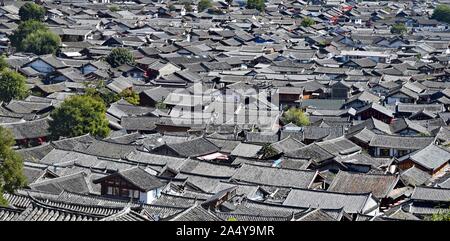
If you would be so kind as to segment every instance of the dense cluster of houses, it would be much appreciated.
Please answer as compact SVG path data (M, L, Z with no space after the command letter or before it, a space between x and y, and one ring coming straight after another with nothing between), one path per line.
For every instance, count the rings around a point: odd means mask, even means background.
M447 211L450 203L450 64L450 30L447 24L430 18L435 6L449 1L419 1L267 0L264 13L244 7L242 2L213 1L214 11L198 12L195 0L190 13L182 1L135 1L115 3L121 8L113 11L110 6L116 1L59 0L39 2L47 9L45 24L63 39L59 54L38 56L14 51L8 38L19 22L18 12L22 2L5 0L0 8L0 48L12 68L24 75L33 94L23 100L14 100L0 105L0 126L11 129L17 142L16 150L24 159L24 170L28 184L14 194L5 194L10 207L0 207L0 220L53 220L214 221L227 220L250 221L328 221L425 220L434 214ZM135 106L122 99L109 105L106 113L112 132L107 138L99 139L89 134L53 141L49 139L49 115L65 98L83 93L90 82L102 81L107 90L117 94L129 89L139 94L140 104ZM134 54L136 65L126 64L113 69L104 59L116 47L128 48ZM308 116L311 125L301 126L283 121L283 115L289 107L301 108ZM409 31L402 35L391 34L390 27L396 23L403 23ZM306 16L316 23L306 27L300 24Z

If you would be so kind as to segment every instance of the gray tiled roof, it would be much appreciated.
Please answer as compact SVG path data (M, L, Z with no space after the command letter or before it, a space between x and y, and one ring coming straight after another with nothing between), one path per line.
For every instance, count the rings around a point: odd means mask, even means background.
M172 143L166 145L180 156L183 157L196 157L211 154L215 152L219 151L219 148L210 141L208 139L201 137L193 139L178 143Z
M424 185L425 184L431 179L431 175L424 171L414 166L410 168L401 172L400 177L402 181L409 185L418 186Z
M435 138L433 137L410 136L405 136L383 135L375 135L370 141L370 146L374 147L387 148L408 149L417 150L425 147L434 142Z
M370 196L368 193L364 194L348 194L332 192L319 191L315 190L297 189L292 189L283 204L284 205L300 207L309 208L321 208L336 209L343 208L345 212L350 213L362 213L367 211L366 206Z
M88 181L86 178L87 174L83 172L74 174L60 177L48 180L37 182L29 185L31 189L46 192L52 193L59 194L64 190L72 192L83 193L89 193L90 191Z
M158 188L160 188L165 185L165 184L160 181L160 180L143 169L139 167L135 167L128 169L119 171L119 172L94 180L94 183L98 183L104 180L108 179L113 176L118 176L125 179L127 181L138 188L142 191L145 192Z
M413 200L423 201L442 202L449 202L450 200L450 189L441 188L425 187L416 187L413 192L411 198Z
M394 175L367 174L359 173L352 173L348 172L340 171L333 180L330 186L327 190L335 192L348 193L373 193L374 197L379 198L383 198L387 197L389 193L394 187L398 181L398 177Z
M273 186L286 187L309 188L313 182L317 174L317 171L303 170L296 170L280 168L260 166L257 165L243 164L236 172L231 178L235 180L247 183L251 183L255 184Z
M401 162L405 160L411 160L421 166L427 169L431 170L435 170L439 168L446 163L450 162L450 151L441 147L432 144L425 147L424 148L400 158L399 161Z

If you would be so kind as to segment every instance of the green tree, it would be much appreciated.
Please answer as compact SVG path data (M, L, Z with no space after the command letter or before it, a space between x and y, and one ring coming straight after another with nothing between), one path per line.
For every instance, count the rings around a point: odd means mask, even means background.
M109 7L109 10L112 12L116 12L120 11L120 9L117 5L113 5Z
M6 58L5 55L1 55L0 58L0 71L2 71L8 69L10 67L7 61L6 62Z
M220 8L214 6L210 8L209 7L207 11L209 14L220 15L224 13Z
M85 95L95 98L103 102L106 106L110 106L110 104L120 100L121 97L119 95L105 87L105 85L104 81L99 80L101 81L87 82L86 81Z
M61 41L59 36L50 31L44 24L35 20L29 20L21 23L18 27L13 33L10 38L13 46L19 51L32 52L36 54L44 54L55 53L59 46Z
M448 5L438 5L434 10L432 15L431 18L440 21L448 23L450 23L450 6Z
M441 212L433 214L431 218L429 219L432 221L450 221L450 209L447 211Z
M202 12L207 9L213 6L212 2L210 1L212 0L200 0L197 7L198 11L198 12Z
M49 31L37 31L28 35L22 42L23 51L33 53L38 55L49 54L55 54L59 48L61 41L60 37L54 33L48 30Z
M19 52L23 49L22 45L22 41L30 34L39 31L45 31L49 29L42 23L38 21L34 20L28 20L30 21L25 21L20 24L16 30L14 30L10 38L12 44Z
M167 6L170 12L171 11L176 11L176 8L174 4L168 4L168 6Z
M128 89L124 89L120 94L120 96L126 100L128 102L134 105L139 105L140 101L139 93L138 95L135 91Z
M111 53L106 57L106 61L114 68L124 64L128 64L133 65L135 60L134 61L134 57L132 54L128 49L124 48L116 48L111 51Z
M89 133L98 137L106 137L110 132L108 119L106 117L106 108L103 102L90 96L84 95L80 96L73 96L67 99L57 108L50 114L51 118L49 131L54 139L58 139L60 137L74 137Z
M407 30L406 26L402 23L397 23L393 25L392 26L390 30L391 33L394 34L401 34L399 35L406 33L407 31Z
M184 7L186 11L187 12L192 12L192 10L193 10L190 2L186 2L184 3Z
M44 20L45 15L46 11L45 8L37 4L30 2L26 2L19 10L19 14L21 21L35 20L42 21Z
M268 159L273 157L279 154L278 151L269 144L265 144L261 150L260 152L262 160L263 159Z
M249 9L257 9L257 10L262 12L263 10L264 12L265 6L265 1L263 0L247 0L247 3L246 8Z
M312 18L308 17L306 17L302 20L301 25L303 27L309 27L315 24L315 22Z
M283 114L283 120L285 123L289 123L291 122L298 126L306 126L310 124L310 121L308 116L300 109L295 108L291 108Z
M99 87L97 88L93 87L89 87L85 89L85 95L95 98L98 100L102 101L106 106L109 106L110 104L115 102L119 100L120 98L120 96L119 95L104 87Z
M14 99L22 99L28 96L29 91L26 85L26 78L20 74L14 71L8 69L4 69L0 74L0 100L3 101L8 102Z
M23 161L22 157L18 154L11 148L15 144L14 138L10 130L8 130L0 126L0 206L6 206L7 202L3 196L3 192L12 193L17 189L22 187L26 185L26 179L23 173Z
M160 110L163 110L167 108L166 103L165 105L164 100L159 100L161 101L158 101L155 105L156 108Z

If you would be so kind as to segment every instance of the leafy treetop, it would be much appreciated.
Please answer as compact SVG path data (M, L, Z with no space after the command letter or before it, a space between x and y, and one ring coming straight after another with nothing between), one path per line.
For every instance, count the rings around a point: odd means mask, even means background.
M133 65L135 60L134 61L134 57L130 51L131 50L129 50L125 48L116 48L111 51L111 53L106 57L106 61L114 68L124 64L128 64Z
M448 23L450 23L450 5L438 5L434 10L432 15L431 18L434 19Z
M306 126L310 124L310 121L308 116L300 109L295 108L291 108L283 114L283 119L284 123L293 123L298 126Z
M86 95L80 96L73 96L67 99L57 108L50 114L51 118L49 131L54 139L58 139L60 137L73 137L83 135L89 133L94 136L101 137L106 137L110 132L108 119L106 117L106 108L104 103L99 99Z
M198 11L198 12L202 12L207 9L212 7L213 5L211 1L212 0L200 0L197 7Z
M26 178L23 173L23 158L11 148L15 143L13 135L10 130L4 128L0 126L0 206L6 206L7 202L3 195L5 192L9 193L13 193L17 189L22 187L26 185Z
M0 100L3 101L8 102L14 99L23 99L29 95L29 91L26 85L26 78L17 72L7 69L3 69L0 74Z
M312 18L308 17L306 17L302 20L301 25L303 27L309 27L315 24L315 22Z
M263 12L265 9L265 0L247 0L247 5L245 6L249 9L256 9L261 12Z
M19 13L20 18L22 21L35 20L42 21L44 20L46 11L45 8L37 4L30 2L26 2L21 8L20 6Z

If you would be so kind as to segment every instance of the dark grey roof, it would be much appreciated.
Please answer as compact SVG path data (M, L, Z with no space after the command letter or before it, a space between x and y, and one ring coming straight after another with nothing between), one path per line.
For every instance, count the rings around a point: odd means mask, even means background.
M87 147L87 146L95 141L95 138L89 134L85 134L87 135L76 136L78 137L67 138L56 141L54 141L51 143L55 148L63 150L75 150L78 146L83 146Z
M10 129L13 133L14 137L16 140L27 139L32 139L42 137L46 137L50 135L50 133L48 129L49 127L48 119L46 118L42 118L44 119L40 119L32 121L20 122L22 123L4 125L5 128Z
M184 163L180 170L181 173L185 173L189 174L200 175L205 177L228 178L232 176L236 172L236 168L235 167L223 164L217 164L209 162L203 161L187 159Z
M234 187L236 187L236 195L242 195L250 199L256 198L259 190L259 186L251 184L246 184L222 181L221 180L217 186L216 184L216 186L212 193L217 193L224 190Z
M127 145L110 142L104 141L94 141L94 142L90 144L86 147L79 146L77 147L77 151L87 154L93 155L96 156L112 158L119 159L124 158L129 154L137 149L137 147L132 145Z
M140 116L148 114L156 110L155 109L155 108L139 106L137 106L126 103L122 100L112 104L111 105L106 112L118 118L120 118L123 116Z
M195 205L180 213L174 217L169 220L174 221L223 221L223 220L211 212L207 210L201 206L197 205Z
M422 110L426 110L432 113L436 113L443 112L444 109L442 104L415 104L399 103L397 106L397 112L408 113L415 113Z
M385 96L388 97L397 94L397 93L401 93L407 96L412 98L413 99L417 100L419 97L418 93L415 92L405 87L400 87L402 88L398 89L392 91Z
M271 144L271 146L279 152L282 153L288 152L292 150L300 148L306 146L302 142L290 136L287 137L277 142Z
M425 184L431 179L431 175L424 171L414 166L400 173L400 177L404 183L414 186L420 186Z
M143 135L138 132L133 132L129 134L123 134L123 133L120 135L112 137L111 136L107 139L110 141L115 143L124 144L131 144L135 142L141 138L142 136Z
M45 199L41 197L35 197L32 195L30 195L31 202L36 201L43 203L45 203L46 206L54 208L62 208L68 211L77 212L89 215L96 215L105 217L111 215L115 214L121 211L123 209L120 207L112 207L100 205L84 204L67 202L63 201L55 200L51 198L49 199Z
M351 135L352 134L365 128L368 130L376 131L381 132L387 134L392 134L391 128L389 124L386 123L376 119L372 117L372 118L366 120L361 123L353 125L354 126L349 127L347 134Z
M307 107L320 110L338 110L342 108L342 106L345 102L344 98L343 100L337 99L304 99L306 100L302 100L298 101L299 107L303 107L303 108Z
M356 114L359 114L367 110L372 109L377 111L389 117L394 117L394 112L386 107L376 103L372 102L371 104L365 105L365 106L361 108L356 111Z
M273 143L277 141L278 141L278 136L273 133L257 132L247 132L246 135L246 140L247 142L256 143Z
M286 187L309 188L312 184L317 174L317 171L303 170L298 170L279 168L262 166L246 164L243 164L236 172L231 178L238 181L262 185Z
M241 143L240 141L224 139L222 139L211 137L214 135L210 135L206 138L215 145L220 148L220 152L229 153L231 153L236 147L238 145Z
M387 197L397 183L398 177L395 175L371 174L355 173L340 171L335 177L329 188L327 190L335 192L348 193L371 193L377 198L383 198Z
M53 145L49 144L51 143L46 143L44 144L39 146L28 148L17 150L17 154L18 153L22 156L25 161L32 161L30 162L38 161L45 157L48 153L54 149Z
M408 119L403 118L399 118L399 119L394 120L391 126L392 126L392 131L396 133L398 133L405 130L406 129L410 129L423 134L429 135L429 133L427 129L423 126L416 122L414 122Z
M362 148L357 145L351 141L344 137L340 137L332 139L331 139L324 141L315 143L323 149L332 154L336 156L343 155L343 156L359 152Z
M193 139L184 142L167 144L167 146L178 154L179 156L184 157L196 157L205 155L213 153L219 151L219 148L210 141L207 139L203 137Z
M232 156L246 157L249 158L255 158L259 156L259 152L261 151L262 147L262 146L244 143L239 143L233 150L231 153Z
M263 214L262 215L246 214L235 213L221 212L215 212L216 215L224 220L248 221L261 221L265 222L274 221L290 221L292 217L292 215L288 215L284 217L275 216L271 216Z
M297 216L296 221L340 221L338 220L337 220L326 212L325 212L321 209L313 209L311 210L310 210L300 214L300 217L298 217Z
M157 178L152 175L143 169L139 167L133 167L133 168L122 170L113 174L94 180L94 183L99 183L112 177L118 176L123 178L127 181L134 185L142 191L145 192L164 186L164 183L163 183Z
M433 144L425 147L424 148L400 158L399 161L400 162L407 160L410 160L424 168L431 170L435 170L450 161L450 151L442 147L437 146Z
M155 205L168 206L181 207L185 208L189 208L195 205L196 201L201 202L206 200L206 198L198 198L186 197L178 195L174 195L166 193L163 192L159 198L155 200L153 204Z
M120 124L121 125L123 129L131 131L131 130L138 131L151 131L156 129L156 127L155 123L157 122L157 118L156 117L142 116L137 117L135 116L129 117L131 116L122 116Z
M314 143L307 146L299 148L300 149L290 151L285 153L286 156L289 157L300 159L312 160L313 161L319 163L326 160L331 159L335 157L336 156L332 154L325 150L315 143Z
M363 58L359 59L353 59L349 61L353 62L362 68L368 68L375 67L377 63L369 58Z
M420 186L415 188L413 194L412 192L411 199L414 200L422 201L443 202L449 202L450 200L450 189L440 188L428 187L424 187Z
M27 179L27 183L29 184L33 183L42 176L46 172L45 169L45 168L32 167L28 166L24 166L23 169L23 173Z
M186 189L192 189L203 192L208 193L213 193L213 192L217 185L219 185L221 178L212 177L208 177L195 175L184 173L179 173L173 178L177 179L177 182L173 181L172 180L171 184L176 184L181 186L185 188ZM226 180L230 178L226 177L221 180ZM180 180L182 181L178 182L178 180Z
M336 160L345 164L353 165L357 165L370 166L375 169L388 167L393 161L393 159L391 158L378 158L372 157L367 154L363 153L360 153L352 155L339 157Z
M177 157L173 157L171 156L154 154L141 151L133 151L126 156L125 159L130 161L134 163L137 163L149 165L153 167L158 166L162 168L166 166L172 169L177 171L184 165L187 160L188 159Z
M51 99L49 102L48 100L50 99L43 99L47 101L43 102L39 102L20 100L12 100L4 107L7 109L15 113L22 114L27 114L40 112L48 110L52 107Z
M380 99L381 98L367 91L364 91L360 93L354 96L353 96L346 100L345 104L348 104L354 101L360 101L368 103L374 102L377 103Z
M116 213L100 220L101 221L146 221L151 221L149 218L134 211L128 207Z
M88 181L86 178L87 174L83 172L77 173L52 179L46 180L31 184L28 186L32 189L51 193L60 194L64 190L72 192L83 193L89 193L90 189Z
M404 136L382 135L375 135L370 141L369 145L372 147L391 148L411 150L417 150L425 147L434 142L435 138L433 137L411 136Z
M63 208L55 207L37 201L33 201L16 219L18 221L95 221L103 217L100 215L85 214L85 213L74 211Z
M328 127L310 126L307 126L303 127L303 139L314 140L326 140L336 138L344 135L344 128L340 126L334 127Z
M292 218L293 213L299 213L304 212L308 208L303 208L291 206L285 206L280 204L274 203L270 203L259 201L252 200L246 199L238 205L237 205L235 209L227 213L231 215L245 215L255 217L269 217L273 218L276 217L286 219L286 217Z
M448 176L446 179L437 184L438 187L445 188L450 188L450 179Z
M155 101L162 101L169 95L170 91L169 89L160 86L150 89L144 90L143 93Z
M62 61L50 54L48 55L41 56L31 61L32 62L39 59L43 61L48 64L57 69L67 67Z
M277 166L282 168L300 170L307 170L309 167L311 163L311 161L303 159L299 159L286 157L282 157L284 158L281 158L281 163L278 165Z
M292 189L283 204L284 205L308 208L313 208L336 209L343 208L345 212L350 213L363 213L368 212L371 208L375 208L376 205L372 206L368 205L371 195L367 193L365 194L348 194L315 190L299 189Z
M4 207L0 207L0 221L16 221L18 217L23 210L21 209L12 208Z

